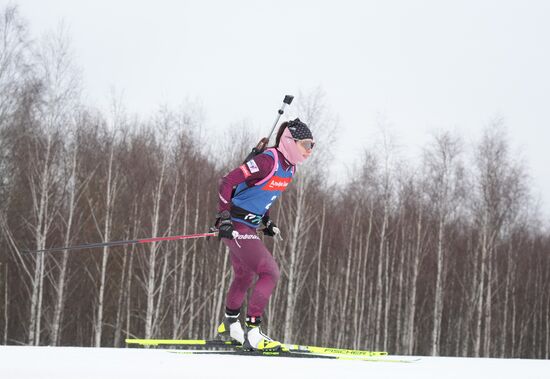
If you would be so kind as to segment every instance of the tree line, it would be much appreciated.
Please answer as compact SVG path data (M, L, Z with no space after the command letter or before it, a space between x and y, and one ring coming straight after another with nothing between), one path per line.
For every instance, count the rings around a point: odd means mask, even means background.
M179 241L49 253L30 254L25 251L86 243L205 232L213 224L218 198L218 179L238 164L255 141L245 133L229 132L228 137L212 142L201 137L202 122L191 107L177 110L162 108L145 121L128 115L115 102L109 115L87 106L81 100L82 84L66 38L56 33L36 42L29 37L28 27L16 7L5 7L0 14L0 334L2 344L101 346L125 347L124 338L189 338L212 337L223 314L225 293L232 275L227 250L216 239ZM331 159L328 148L335 124L319 91L299 98L298 115L311 126L319 143L312 160L298 170L297 177L271 213L282 230L283 241L265 240L280 266L282 276L265 314L268 333L285 342L383 350L398 354L549 358L550 352L550 237L529 188L526 167L516 158L499 120L488 125L475 145L468 147L460 136L447 131L436 132L417 163L401 159L389 136L383 134L375 147L357 153L358 161L345 185L330 184L326 169Z

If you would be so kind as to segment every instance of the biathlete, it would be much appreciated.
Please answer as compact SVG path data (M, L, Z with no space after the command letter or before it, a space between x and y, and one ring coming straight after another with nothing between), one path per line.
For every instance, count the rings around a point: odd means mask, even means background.
M231 171L221 179L219 189L218 236L230 250L230 257L234 275L226 297L225 317L218 328L218 333L224 337L229 337L243 344L243 348L249 350L281 350L281 343L270 338L260 330L261 317L280 275L278 266L270 252L258 236L256 230L262 226L264 235L274 237L281 232L269 217L269 209L290 183L295 172L295 167L306 160L311 154L315 143L311 132L307 125L297 119L281 124L277 133L275 145ZM244 330L239 319L240 311L248 290L257 275L258 279L249 299L244 326Z

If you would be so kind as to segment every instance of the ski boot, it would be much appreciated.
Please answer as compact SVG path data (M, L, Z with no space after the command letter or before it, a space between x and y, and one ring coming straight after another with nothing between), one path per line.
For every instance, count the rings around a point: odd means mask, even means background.
M243 329L239 320L239 314L232 315L225 313L224 319L217 329L218 334L225 340L234 340L242 344L243 344L245 338Z
M272 339L266 335L262 333L260 329L261 317L253 317L247 316L245 326L246 331L243 346L243 350L251 351L274 352L279 352L283 351L283 345L279 342Z

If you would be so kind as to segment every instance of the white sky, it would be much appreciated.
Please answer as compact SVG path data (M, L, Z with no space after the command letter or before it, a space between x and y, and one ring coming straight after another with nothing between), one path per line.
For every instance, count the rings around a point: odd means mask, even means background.
M442 128L455 130L472 142L484 126L497 117L503 119L513 144L526 159L533 182L533 193L543 199L545 215L550 215L550 177L546 166L550 156L550 1L516 0L445 1L441 0L364 1L338 0L234 0L230 1L106 0L12 0L29 24L33 37L54 29L63 21L68 28L77 64L83 69L84 85L90 104L106 108L113 88L121 94L128 111L148 115L164 104L177 107L189 99L202 103L208 128L219 130L244 120L258 128L269 129L284 95L305 92L321 87L332 112L339 117L342 135L337 150L339 161L349 163L377 132L377 120L384 118L410 154L418 155L431 130Z

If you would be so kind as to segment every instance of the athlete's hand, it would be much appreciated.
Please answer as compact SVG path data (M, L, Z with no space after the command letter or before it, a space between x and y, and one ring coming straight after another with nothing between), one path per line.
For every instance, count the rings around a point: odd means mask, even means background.
M218 216L218 224L217 222L218 230L218 239L225 238L230 239L234 239L234 229L233 225L229 211L222 211Z
M282 239L280 235L280 230L270 218L265 216L262 219L262 221L265 226L263 230L264 235L272 237L276 236Z

